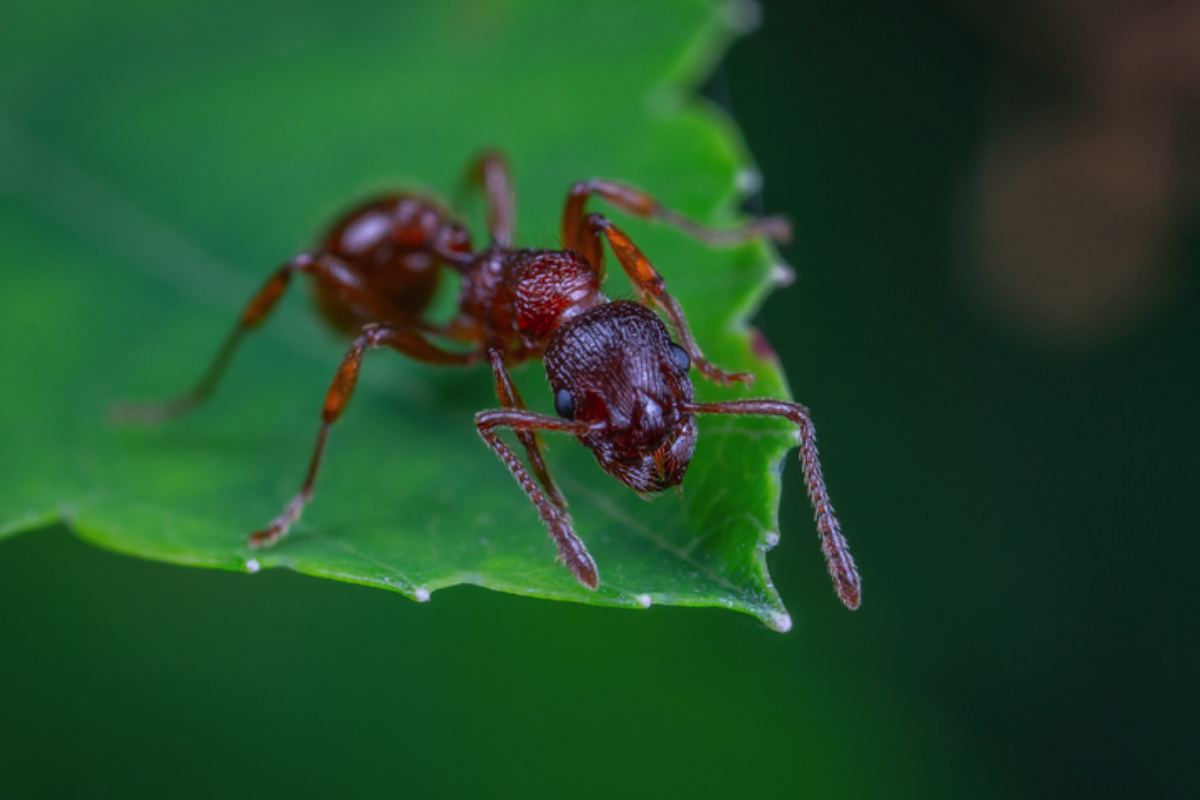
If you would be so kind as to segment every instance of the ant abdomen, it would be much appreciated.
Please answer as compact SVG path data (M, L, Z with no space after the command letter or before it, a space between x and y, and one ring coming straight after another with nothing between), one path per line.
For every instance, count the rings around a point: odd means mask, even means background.
M377 198L352 209L335 222L324 237L318 254L332 261L331 271L337 279L316 279L316 302L324 317L338 330L353 334L369 323L397 323L418 318L433 299L439 283L441 260L434 254L432 244L440 242L446 249L466 255L470 252L469 236L461 225L428 199L402 194L395 194Z

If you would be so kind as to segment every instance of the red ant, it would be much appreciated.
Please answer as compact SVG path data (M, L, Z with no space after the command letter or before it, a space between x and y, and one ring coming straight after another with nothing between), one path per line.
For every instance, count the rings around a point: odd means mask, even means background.
M800 404L771 399L694 403L690 368L719 384L751 383L750 374L726 372L704 358L678 302L667 292L664 280L626 234L602 215L584 212L593 194L632 216L665 222L709 246L733 244L764 236L787 239L787 221L769 217L726 231L704 227L663 206L637 188L601 179L572 184L563 212L560 250L516 249L513 240L515 206L507 166L500 154L484 153L470 166L468 181L487 195L489 247L474 251L465 227L432 200L415 194L392 194L364 203L337 220L314 251L298 255L280 267L246 306L238 323L195 388L163 404L126 409L126 415L150 422L185 413L210 394L244 334L264 322L298 271L313 277L319 309L336 329L356 336L326 393L320 429L301 490L265 528L249 536L250 547L270 547L288 532L312 496L329 429L341 416L354 391L363 354L368 348L390 347L422 362L451 365L490 364L501 408L477 413L476 429L511 472L537 510L567 567L584 586L594 589L599 581L596 565L573 528L564 498L552 479L538 445L537 431L570 432L592 451L602 468L639 493L653 493L681 484L694 452L697 413L781 416L798 425L804 476L825 558L838 596L851 610L860 604L860 579L828 497L808 410ZM558 419L527 411L507 367L540 356L544 361ZM457 317L443 326L422 318L444 266L462 275ZM605 240L632 281L643 303L607 299L601 292ZM511 428L527 453L529 470L497 433L499 428ZM446 350L430 339L431 335L470 345L467 351ZM651 307L665 312L679 339L676 343Z

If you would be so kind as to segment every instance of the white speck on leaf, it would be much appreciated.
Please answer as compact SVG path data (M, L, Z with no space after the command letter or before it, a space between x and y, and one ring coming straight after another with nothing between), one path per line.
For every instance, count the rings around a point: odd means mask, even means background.
M770 279L775 286L780 287L790 286L795 280L795 271L789 264L778 262L771 267Z
M737 171L735 179L738 191L745 195L752 195L758 193L762 186L762 175L758 170L750 168L744 168Z
M729 0L722 7L722 15L725 22L735 33L744 34L754 30L761 24L762 16L762 10L757 0Z

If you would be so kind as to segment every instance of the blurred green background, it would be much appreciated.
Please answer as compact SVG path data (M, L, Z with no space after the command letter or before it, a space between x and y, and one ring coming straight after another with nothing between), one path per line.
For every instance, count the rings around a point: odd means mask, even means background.
M705 89L734 113L765 176L761 207L795 219L797 284L770 298L759 321L785 363L794 391L817 414L828 475L866 581L864 608L852 615L837 606L815 552L797 468L786 471L781 544L768 558L797 626L785 636L731 613L660 608L634 614L453 588L421 606L389 594L276 572L249 577L144 563L88 548L61 530L13 538L0 546L0 797L379 793L406 796L1090 796L1182 796L1188 793L1197 703L1192 486L1200 471L1195 368L1200 348L1197 73L1183 32L1196 29L1191 3L1159 6L1150 20L1131 3L1093 14L1068 2L1027 4L1020 14L998 5L869 2L850 5L765 3L760 28L735 44Z

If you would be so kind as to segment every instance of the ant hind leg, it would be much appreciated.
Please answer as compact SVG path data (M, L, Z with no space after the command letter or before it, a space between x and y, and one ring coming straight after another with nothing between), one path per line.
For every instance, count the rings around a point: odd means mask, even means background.
M487 200L487 224L492 245L501 248L511 248L514 241L516 207L511 178L506 160L498 151L488 150L478 155L470 164L466 173L466 183L474 188L480 188L485 192Z
M466 365L479 360L479 353L459 353L443 350L429 341L416 328L381 325L369 325L362 330L345 355L326 394L322 412L322 420L304 480L299 491L284 508L266 527L250 535L248 542L249 546L258 548L270 546L283 537L297 520L312 497L330 428L339 419L353 395L357 382L363 355L367 350L379 347L389 347L421 362L451 365Z
M647 193L631 185L600 179L591 179L577 182L571 186L564 208L562 224L563 247L578 250L579 245L586 245L587 227L586 204L589 197L596 195L624 212L640 218L660 221L709 246L715 247L735 245L759 238L766 237L785 243L790 240L791 230L787 219L782 217L767 217L751 220L737 227L720 229L703 225L663 205Z
M222 377L245 334L260 326L275 308L287 289L295 272L305 272L315 277L337 283L344 273L339 262L330 256L301 253L277 269L245 306L239 319L198 381L191 389L173 398L161 402L144 404L122 403L112 408L112 417L118 421L146 424L156 424L184 415L209 397Z

